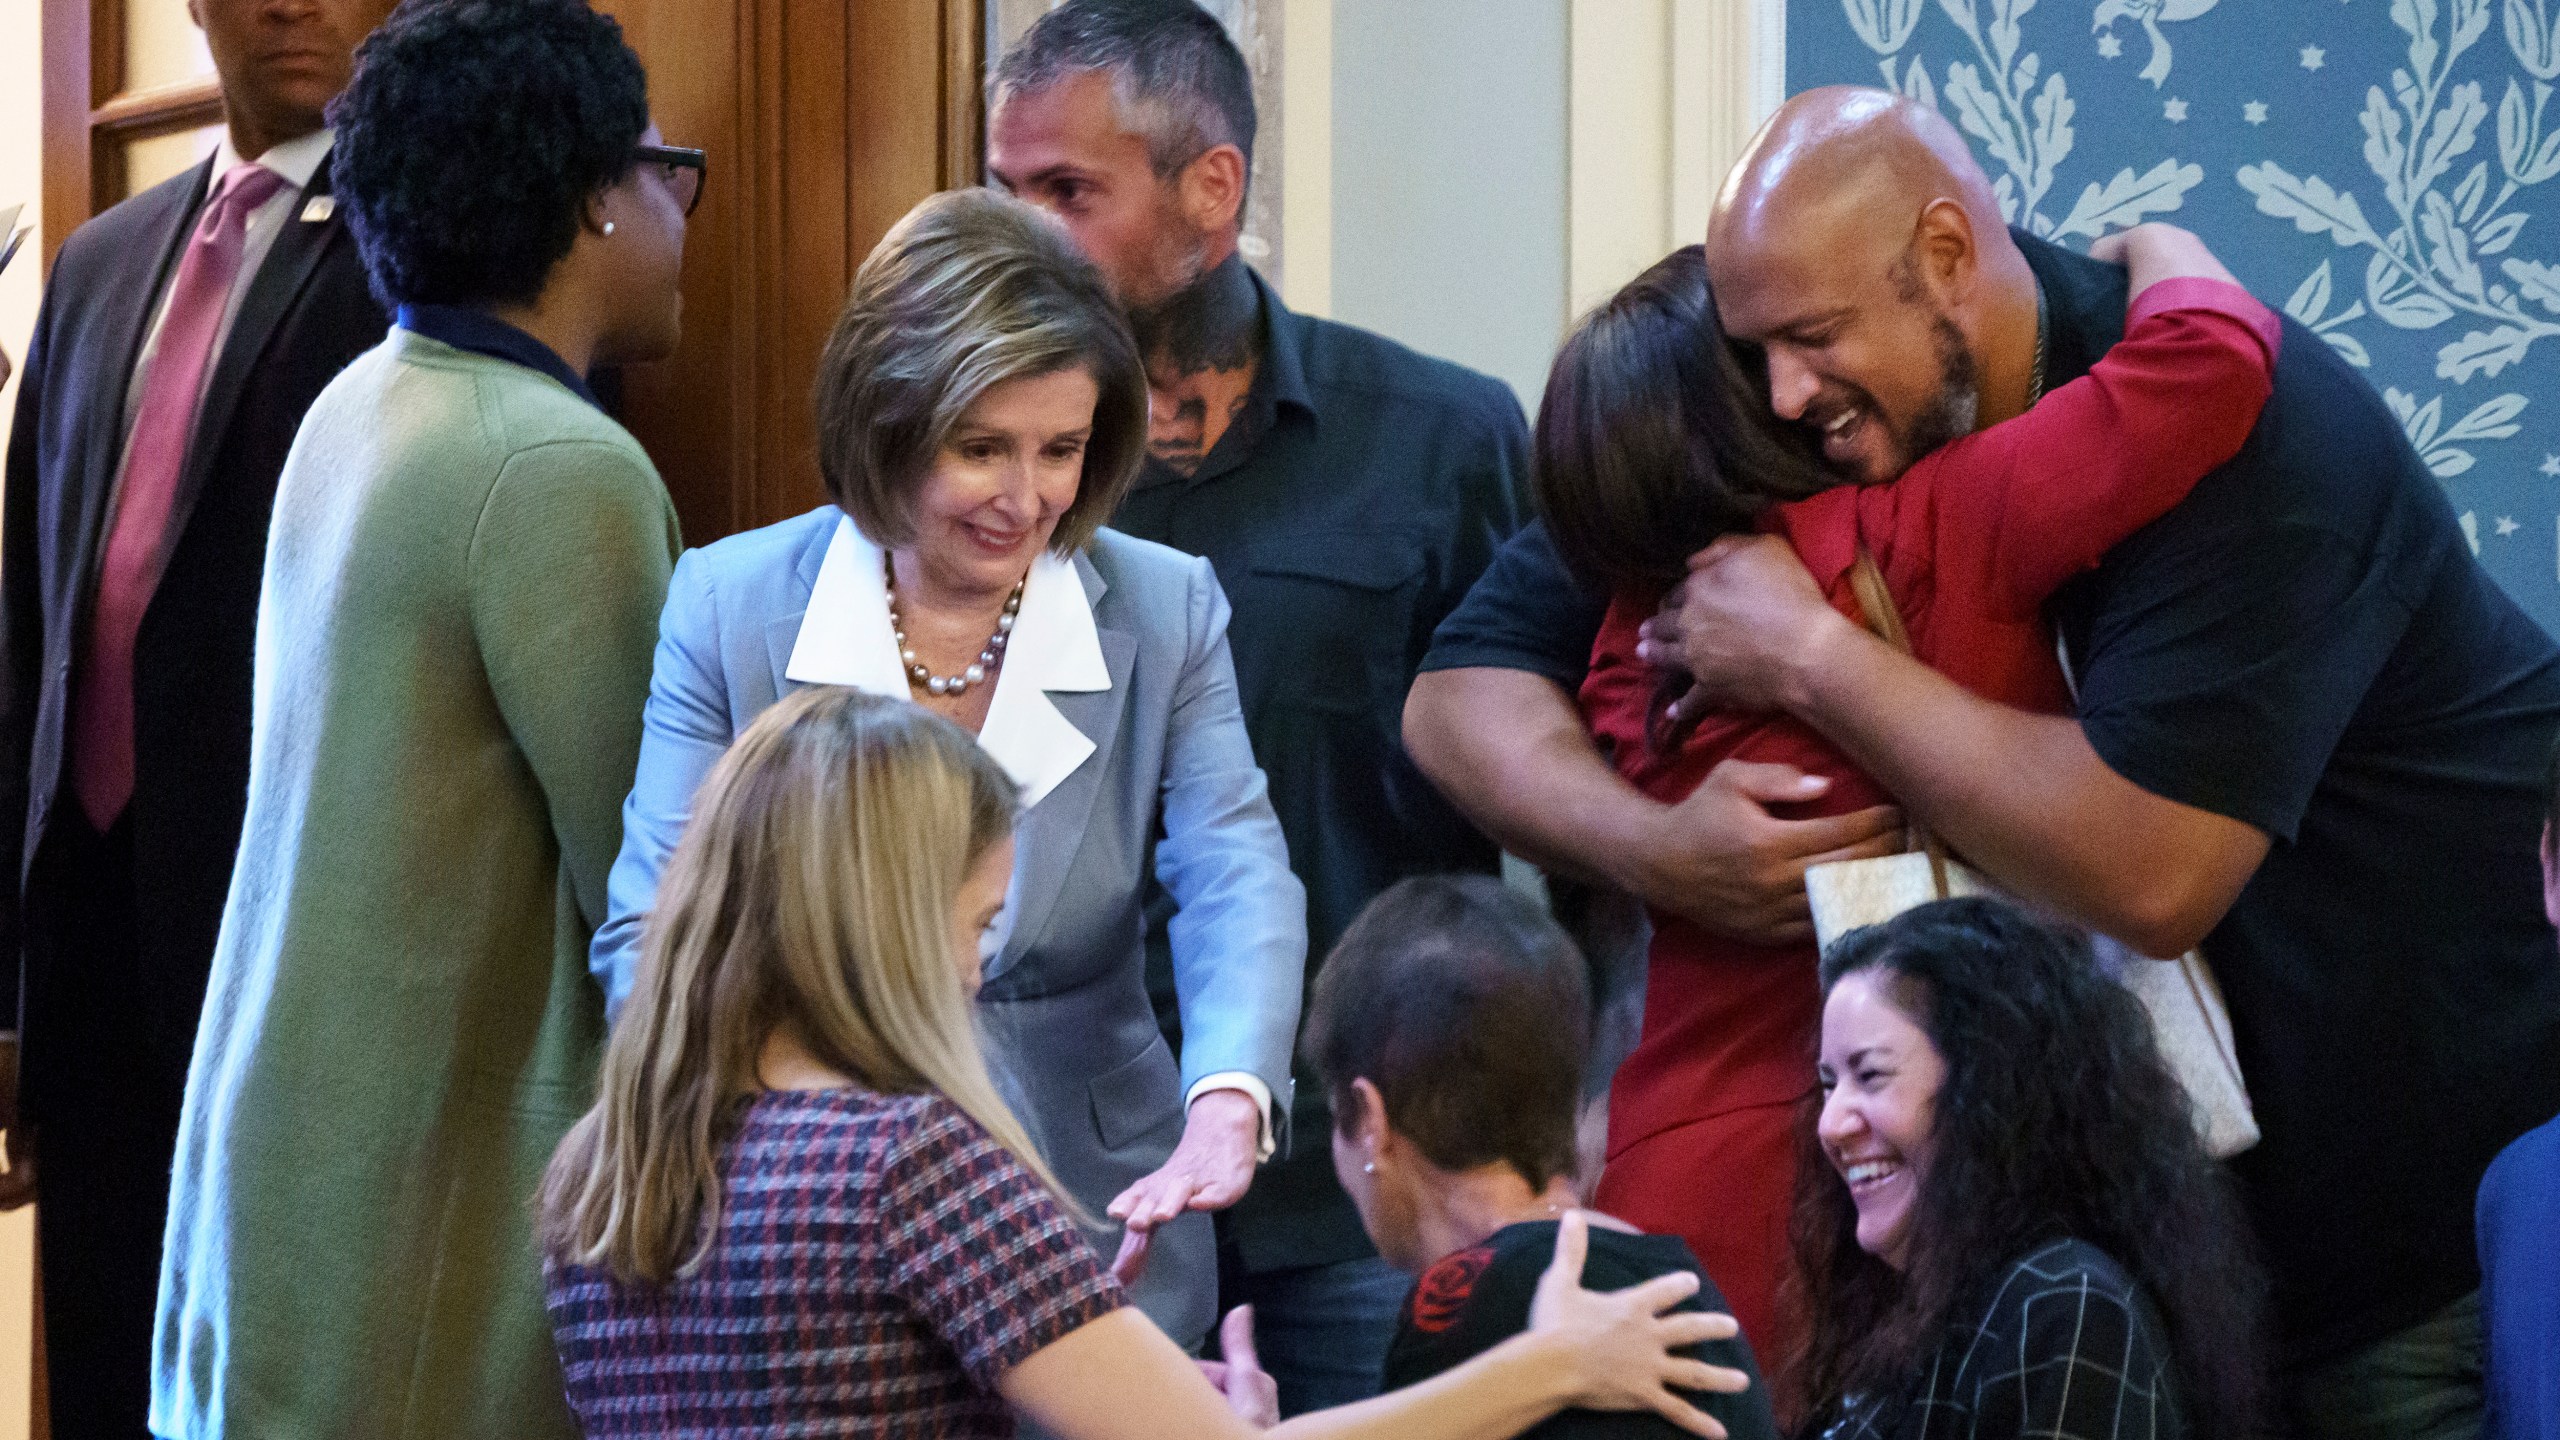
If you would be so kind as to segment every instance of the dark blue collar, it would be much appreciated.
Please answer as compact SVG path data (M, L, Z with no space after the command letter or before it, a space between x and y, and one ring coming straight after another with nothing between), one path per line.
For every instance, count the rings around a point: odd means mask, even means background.
M477 309L437 304L404 304L397 309L396 325L456 348L507 360L551 377L600 411L604 408L585 380L560 355L527 332Z

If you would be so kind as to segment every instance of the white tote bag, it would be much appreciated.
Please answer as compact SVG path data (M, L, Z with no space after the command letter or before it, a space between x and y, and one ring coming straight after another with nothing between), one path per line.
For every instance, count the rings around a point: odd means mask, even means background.
M2227 1011L2216 979L2198 951L2167 960L2144 957L2107 936L2091 936L2099 964L2138 998L2149 1014L2160 1051L2188 1094L2200 1137L2214 1156L2226 1158L2257 1144L2260 1133L2235 1053ZM1825 952L1843 934L1933 901L1971 895L1999 896L1999 892L1977 873L1947 855L1935 840L1914 826L1907 854L1813 866L1805 875L1818 942ZM1870 628L1896 648L1911 654L1909 638L1880 572L1862 547L1851 577Z

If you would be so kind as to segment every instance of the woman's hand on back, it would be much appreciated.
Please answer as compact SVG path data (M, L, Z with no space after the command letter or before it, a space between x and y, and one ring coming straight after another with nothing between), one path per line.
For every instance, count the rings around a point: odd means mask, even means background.
M2130 296L2137 296L2149 286L2171 278L2205 278L2236 284L2236 280L2196 235L2181 228L2160 222L2149 222L2095 239L2088 250L2092 258L2127 267Z
M1584 1289L1580 1281L1588 1245L1588 1218L1582 1211L1567 1211L1559 1226L1554 1258L1540 1282L1531 1307L1529 1332L1558 1344L1574 1368L1577 1406L1601 1410L1650 1410L1696 1434L1722 1440L1724 1426L1679 1395L1676 1390L1740 1393L1750 1385L1746 1373L1670 1353L1680 1348L1738 1335L1738 1325L1729 1315L1671 1309L1698 1291L1697 1276L1679 1271L1624 1290L1604 1293Z

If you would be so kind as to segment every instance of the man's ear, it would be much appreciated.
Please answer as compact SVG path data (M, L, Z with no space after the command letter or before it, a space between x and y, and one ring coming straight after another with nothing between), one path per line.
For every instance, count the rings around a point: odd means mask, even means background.
M1216 234L1239 224L1249 170L1249 161L1238 146L1221 143L1193 158L1177 178L1182 209L1187 219L1199 230Z
M1924 205L1917 223L1913 242L1923 281L1944 309L1961 307L1972 295L1980 267L1980 253L1970 214L1958 200L1942 196Z

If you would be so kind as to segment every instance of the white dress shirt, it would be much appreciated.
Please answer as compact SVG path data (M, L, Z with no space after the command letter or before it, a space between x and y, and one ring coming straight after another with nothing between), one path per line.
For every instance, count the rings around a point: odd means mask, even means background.
M286 184L250 214L241 266L233 280L216 333L212 354L219 356L253 280L290 217L304 207L301 194L327 156L333 142L333 130L323 129L271 147L253 162L280 175ZM145 338L129 380L125 398L123 424L128 443L163 327L175 265L162 284ZM227 130L215 153L211 174L213 183L241 161ZM208 384L216 366L208 364L204 373ZM197 217L189 218L190 234ZM118 481L120 489L122 468L120 459Z
M977 741L1020 787L1022 808L1034 806L1095 753L1095 744L1048 701L1047 692L1104 692L1112 687L1089 600L1072 561L1044 549L1033 563ZM824 557L784 675L793 682L841 685L910 702L914 695L891 628L882 550L847 519L840 520ZM1209 1073L1189 1088L1185 1108L1206 1091L1239 1090L1255 1101L1261 1120L1257 1160L1267 1159L1276 1149L1270 1089L1259 1077L1243 1070ZM1011 892L981 948L989 959L1001 950L1010 932L1018 898Z

